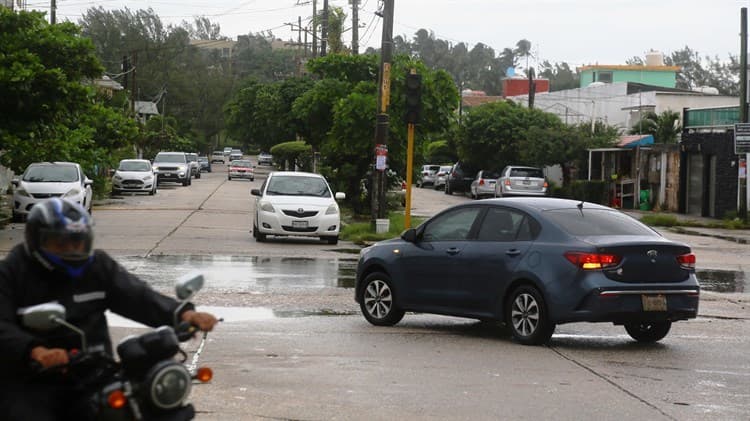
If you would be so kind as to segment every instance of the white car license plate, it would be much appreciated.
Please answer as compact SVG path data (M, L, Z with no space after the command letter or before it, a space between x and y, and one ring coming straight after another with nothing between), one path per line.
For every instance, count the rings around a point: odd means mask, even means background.
M662 312L667 311L667 303L666 296L662 294L657 295L642 295L642 303L644 311L658 311Z
M523 184L526 185L530 185L531 183L531 181L529 180L523 180Z
M489 181L489 185L492 186L493 186L497 183L494 181Z
M167 173L162 174L165 176L171 176L171 173L167 172Z
M292 227L295 228L307 228L308 226L308 222L306 221L292 221Z

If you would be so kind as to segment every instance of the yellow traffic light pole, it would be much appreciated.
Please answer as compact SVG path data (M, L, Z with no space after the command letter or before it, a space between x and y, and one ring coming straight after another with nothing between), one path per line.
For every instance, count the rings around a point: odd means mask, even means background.
M412 178L414 139L414 135L415 125L412 123L408 123L407 132L407 155L406 178L405 218L404 221L405 229L409 229L411 226L411 200Z

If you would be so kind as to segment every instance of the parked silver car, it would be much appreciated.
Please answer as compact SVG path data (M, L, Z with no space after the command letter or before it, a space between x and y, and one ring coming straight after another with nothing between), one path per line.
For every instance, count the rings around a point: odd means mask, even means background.
M441 167L438 165L426 164L428 165L423 165L416 182L416 187L423 187L429 185L434 185L437 177L437 173Z
M52 197L67 198L81 205L90 212L92 208L92 199L93 195L92 188L93 181L86 177L79 163L67 162L39 162L30 164L21 176L12 180L13 188L13 196L12 215L13 221L20 222L27 216L31 208L37 203Z
M117 195L124 191L133 192L145 192L154 195L157 191L157 178L150 161L143 159L125 159L120 161L119 165L112 178L112 194Z
M448 175L450 174L453 165L445 165L441 166L437 173L434 185L434 190L444 189Z
M521 166L507 166L502 171L497 181L495 188L495 197L512 196L545 196L548 192L548 183L541 168Z
M490 170L480 170L470 185L470 192L472 199L478 199L484 197L489 197L495 195L496 182L499 177L499 172Z

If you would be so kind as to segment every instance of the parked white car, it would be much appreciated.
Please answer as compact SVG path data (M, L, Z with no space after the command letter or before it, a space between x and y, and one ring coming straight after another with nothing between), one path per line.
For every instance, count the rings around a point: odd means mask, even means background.
M541 168L521 166L507 166L502 171L497 181L495 188L495 197L514 196L544 196L548 194L548 189L549 185Z
M81 205L90 212L92 204L92 187L93 181L87 178L79 164L70 162L46 162L42 163L33 163L28 166L20 178L11 180L14 187L12 216L14 221L20 221L27 216L31 208L37 203L52 197L66 198Z
M250 194L257 196L255 217L253 223L253 235L257 242L265 241L268 235L317 237L331 244L337 244L340 228L340 212L336 200L344 200L345 194L341 192L333 194L325 178L318 174L303 172L271 172L260 189L252 189Z
M157 178L150 161L142 159L125 159L120 161L118 168L113 175L112 180L112 194L117 195L123 192L145 192L154 195L157 191Z

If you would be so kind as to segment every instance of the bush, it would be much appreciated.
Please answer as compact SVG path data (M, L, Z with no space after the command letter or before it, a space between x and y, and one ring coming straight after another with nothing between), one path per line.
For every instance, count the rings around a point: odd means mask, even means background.
M608 184L606 181L592 180L577 180L563 186L558 186L554 184L550 184L550 193L551 197L579 200L600 204L607 205L607 196Z

